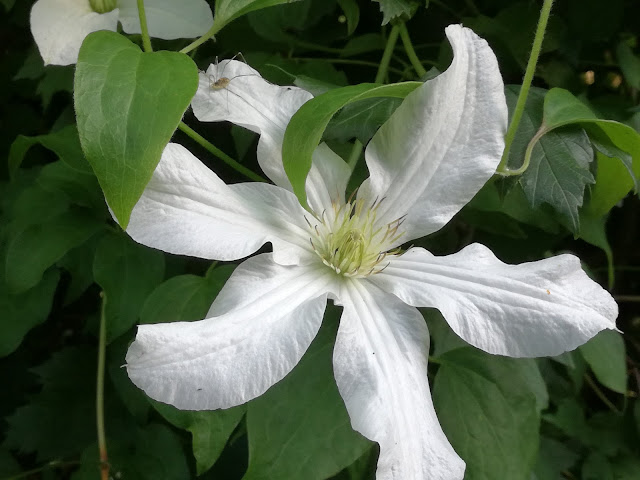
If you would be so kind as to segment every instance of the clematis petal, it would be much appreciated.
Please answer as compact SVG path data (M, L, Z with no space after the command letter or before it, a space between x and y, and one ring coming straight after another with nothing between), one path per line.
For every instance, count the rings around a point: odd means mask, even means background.
M140 325L135 341L130 347L126 357L128 373L132 381L152 398L182 409L197 410L226 408L243 403L263 393L272 385L281 379L297 364L319 329L326 304L327 286L333 279L327 268L319 270L315 267L283 267L274 262L271 254L262 254L248 260L238 267L221 293L225 297L225 290L242 291L242 307L218 316L195 322L181 322L151 325Z
M309 242L308 226L304 219L305 212L292 193L276 186L262 183L246 183L227 185L185 148L178 144L168 143L152 178L132 212L131 218L126 231L136 242L171 253L180 254L215 260L232 260L244 257L254 252L267 242L272 242L276 261L283 264L302 264L305 257L315 258Z
M373 282L411 305L438 308L454 331L467 342L489 353L520 357L554 356L577 347L604 329L615 329L615 322L618 312L617 306L610 294L585 274L577 257L567 254L518 265L508 265L497 259L489 249L479 244L473 244L452 255L437 258L422 248L411 249L402 256L392 260L384 271L372 278Z
M281 147L285 130L290 119L300 106L312 97L311 93L296 87L283 87L271 84L263 79L257 71L242 62L234 60L224 60L217 64L210 65L206 72L200 74L200 84L191 105L195 115L200 121L228 121L260 134L257 153L259 163L263 171L275 184L284 188L291 189L290 183L284 171L282 163Z
M217 64L211 64L205 73L201 73L199 87L192 103L194 114L201 121L228 121L260 134L257 150L258 161L265 174L277 185L288 190L293 190L282 165L282 146L285 130L293 114L307 101L313 97L310 93L297 87L283 87L272 84L263 79L257 71L242 62L234 60L224 60ZM321 144L314 153L312 166L306 181L306 187L309 204L313 210L320 212L331 207L331 201L343 201L350 170L346 163L325 144Z
M327 211L327 215L332 216L334 212L333 206L338 205L343 205L345 202L345 191L351 174L351 170L344 160L329 148L325 143L321 143L316 149L313 154L313 163L306 180L305 187L309 206L317 215L321 215L323 211Z
M365 156L371 176L361 189L360 196L371 200L384 199L378 209L379 224L387 224L407 214L404 225L406 232L401 243L436 231L449 221L477 192L494 173L502 155L507 124L507 110L502 81L495 56L488 44L469 29L453 24L445 30L453 48L454 56L451 66L443 73L412 92L376 134L368 145Z
M101 30L117 31L118 8L102 15L92 10L88 0L38 0L32 7L30 18L31 31L45 64L66 65L77 63L78 53L84 39L90 33Z
M429 336L424 320L419 312L365 280L346 283L339 297L345 307L338 331L333 360L337 384L350 416L352 427L366 437L379 443L380 449L376 480L404 480L408 479L451 480L463 478L465 466L446 439L436 416L431 398L427 375Z
M145 12L150 36L152 37L170 40L180 38L195 38L204 34L213 26L213 15L207 2L203 0L182 0L178 1L172 0L144 0ZM141 33L137 4L136 0L119 0L120 13L119 18L125 33Z

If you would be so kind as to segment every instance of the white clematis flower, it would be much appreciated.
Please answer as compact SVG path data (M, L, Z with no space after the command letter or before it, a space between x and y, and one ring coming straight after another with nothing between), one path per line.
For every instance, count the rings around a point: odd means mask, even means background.
M67 65L76 63L80 47L85 37L94 31L105 30L116 31L118 22L122 24L123 31L132 35L141 33L136 0L38 0L32 7L30 21L32 33L45 64ZM205 0L145 0L145 11L150 36L168 40L180 38L192 38L201 36L209 30L213 23L213 16L210 8Z
M487 43L468 29L452 25L446 29L455 54L449 70L412 92L368 144L365 157L371 175L351 202L343 196L350 169L323 143L316 151L306 187L311 212L304 210L295 197L282 167L281 146L286 125L293 114L312 95L298 88L271 85L244 63L225 60L201 75L200 86L191 106L200 121L227 120L259 133L258 156L261 167L276 185L257 183L225 184L181 145L169 144L145 192L133 211L127 231L137 242L169 252L219 260L241 259L271 241L274 252L253 256L238 267L202 321L141 326L127 356L127 371L134 383L156 400L192 410L227 408L254 399L287 374L301 358L320 327L328 297L344 307L333 356L335 378L355 430L381 445L376 477L380 480L435 479L463 479L465 465L446 439L433 408L427 376L429 334L417 307L438 307L457 335L486 352L517 357L555 355L577 347L603 329L614 329L617 307L611 296L584 273L576 256L564 255L519 265L504 265L483 245L474 244L453 255L437 258L422 248L412 248L401 255L398 245L439 230L464 206L494 173L500 159L507 122L507 109L496 58Z

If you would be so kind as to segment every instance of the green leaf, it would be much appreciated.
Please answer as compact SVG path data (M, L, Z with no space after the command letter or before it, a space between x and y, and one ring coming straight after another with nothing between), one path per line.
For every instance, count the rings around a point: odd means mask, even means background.
M327 92L306 102L292 117L285 132L282 151L284 168L291 183L294 191L302 205L306 205L305 181L311 166L313 153L320 141L327 125L335 113L345 106L353 102L373 98L386 97L405 98L409 93L422 84L421 82L406 82L390 85L362 84L334 89Z
M630 46L626 42L622 42L617 45L616 52L620 67L628 84L635 89L640 89L640 58L633 54Z
M360 10L358 5L355 0L337 0L338 3L345 15L348 29L347 31L347 35L352 35L357 27L359 22L360 14Z
M555 412L545 415L545 420L559 429L568 436L583 440L589 436L589 429L586 423L584 410L581 406L574 398L570 398L559 403Z
M92 172L87 173L76 170L63 161L58 161L46 165L41 169L36 181L39 186L54 195L64 195L67 201L74 204L90 208L101 213L106 216L108 215L103 196L96 178Z
M182 480L193 478L190 473L188 463L183 450L180 439L169 427L159 424L150 424L141 429L136 426L131 427L127 435L121 435L115 438L107 438L108 453L110 468L110 478L115 478L142 480ZM95 480L99 475L97 460L99 456L97 444L85 449L82 455L80 468L71 476L71 480Z
M402 18L403 21L407 21L412 17L419 5L422 3L415 0L372 0L380 4L380 10L383 14L382 26L397 18ZM427 0L426 4L428 4L428 0Z
M66 92L71 93L73 90L73 79L74 71L72 67L68 66L61 66L49 65L44 70L44 77L40 80L36 89L36 93L41 96L43 109L47 109L54 95L59 92Z
M627 381L625 355L625 348L623 340L621 336L618 332L611 330L604 330L583 345L579 347L580 351L592 370L599 382L608 388L618 393L625 394Z
M36 452L38 462L73 456L80 453L84 447L95 439L95 389L96 355L92 349L81 347L71 347L54 354L47 362L32 370L41 378L42 390L31 398L28 404L19 408L7 419L8 427L5 446L23 452Z
M215 2L214 23L212 30L216 32L220 31L223 27L235 19L252 11L287 3L292 3L299 0L219 0Z
M606 256L608 269L608 286L609 290L613 289L615 273L613 259L613 253L606 234L606 217L600 217L594 216L584 209L580 213L580 230L578 236L587 242L602 249Z
M107 326L107 339L111 341L126 331L135 324L147 297L163 279L164 271L164 257L161 252L147 248L136 243L124 234L108 234L102 239L96 250L93 266L94 278L106 293L107 301L105 310Z
M570 229L574 232L579 231L580 226L578 209L583 203L584 192L586 185L594 183L595 179L589 170L589 165L593 158L593 151L586 133L581 129L563 129L563 131L555 131L545 134L534 146L529 167L523 174L520 180L526 195L534 208L543 203L547 203L551 205L568 220Z
M582 473L581 480L616 480L614 477L612 467L607 458L601 452L592 452L587 458L583 465L581 471Z
M634 180L629 176L627 167L624 164L606 156L599 152L596 152L596 160L597 164L595 177L596 183L591 188L591 193L589 202L584 209L588 211L590 215L598 217L604 216L634 188ZM640 161L635 163L640 165Z
M50 311L54 295L59 279L59 271L51 270L46 272L39 284L28 290L18 295L11 295L1 280L0 283L0 309L2 313L0 321L0 357L10 354L19 346L25 336L32 328L41 323L46 319Z
M536 465L534 471L536 476L536 480L559 480L562 476L562 471L567 471L574 466L578 459L579 455L562 442L543 436L540 442L540 448Z
M126 228L133 207L140 197L160 159L163 150L176 129L197 88L198 82L197 68L189 56L174 52L143 53L137 46L121 35L107 31L98 31L87 36L80 50L75 76L74 95L78 129L83 150L99 181L108 203L122 227Z
M402 100L397 98L372 98L347 105L331 119L324 134L325 138L342 142L346 142L353 138L357 138L362 143L366 145L379 128L391 115L402 102Z
M87 162L82 151L76 125L68 126L50 134L31 137L19 135L11 145L8 158L9 171L13 178L16 171L19 167L29 149L34 145L39 144L52 151L63 161L73 168L82 172L88 173L92 173L91 167Z
M145 303L140 314L140 324L179 321L190 321L204 319L213 301L235 268L233 265L224 265L210 270L205 278L193 275L182 275L173 277L161 284L150 294Z
M204 411L193 411L179 410L173 406L150 400L153 406L168 422L177 427L189 431L192 436L193 453L196 460L197 474L200 475L207 471L216 461L222 452L229 438L245 413L246 408L244 404L226 410Z
M301 361L287 377L272 387L263 395L248 403L247 424L250 454L248 470L242 480L291 479L324 480L356 461L372 444L351 429L349 418L335 383L332 366L332 354L336 331L336 322L325 319L323 326Z
M569 92L563 89L553 88L547 94L544 101L544 124L548 130L572 124L579 124L586 129L594 144L600 152L610 157L616 157L623 163L613 170L618 177L613 183L608 181L612 166L603 165L607 170L601 175L601 179L596 178L596 186L593 188L589 208L594 215L604 215L616 203L626 195L633 186L638 190L638 180L640 176L640 135L632 128L619 122L598 119L592 111ZM598 161L598 171L604 162ZM629 174L622 173L625 169Z
M547 232L555 234L559 232L560 226L554 216L543 209L538 208L536 209L532 208L525 195L523 190L518 183L512 188L502 197L501 196L496 182L490 182L483 187L467 206L466 209L472 209L472 215L478 211L487 212L501 212L519 222L534 226Z
M31 288L39 283L45 271L59 260L70 250L82 244L104 227L102 223L86 212L78 209L71 209L44 222L28 226L11 235L7 248L7 256L5 265L6 281L13 293L19 293Z
M531 370L527 363L535 365L534 360L514 359L489 355L472 348L461 348L446 353L439 358L441 365L434 380L433 398L439 420L452 445L467 464L465 479L471 480L505 478L512 480L528 480L536 457L538 445L539 412L545 402L538 400L535 391L545 388L541 378L532 383L540 385L532 389Z
M587 136L582 129L565 130L561 132L544 130L539 131L542 124L546 90L532 88L527 99L526 108L509 156L509 164L512 168L523 163L529 143L536 137L538 140L532 148L530 166L519 179L529 203L535 208L543 203L548 203L568 220L570 227L577 232L579 228L578 208L582 205L586 185L595 181L589 169L589 165L593 157L593 152ZM516 102L520 86L509 86L505 90L506 98L511 112Z

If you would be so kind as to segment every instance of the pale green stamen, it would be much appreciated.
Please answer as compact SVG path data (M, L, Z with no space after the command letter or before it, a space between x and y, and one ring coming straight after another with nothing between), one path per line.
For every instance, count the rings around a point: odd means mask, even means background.
M397 248L389 249L402 236L403 232L397 233L402 222L402 218L381 227L376 226L377 209L380 203L376 202L373 207L365 210L364 202L357 200L339 206L334 204L332 217L325 212L316 219L320 222L313 227L308 221L312 233L311 244L314 250L326 265L333 269L337 273L347 277L363 277L382 272L388 264L388 257L398 255L402 252Z
M118 0L88 0L92 10L97 13L103 14L111 11L118 7Z

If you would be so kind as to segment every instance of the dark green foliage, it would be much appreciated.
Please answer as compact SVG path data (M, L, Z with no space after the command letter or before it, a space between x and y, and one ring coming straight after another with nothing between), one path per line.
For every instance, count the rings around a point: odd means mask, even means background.
M191 412L152 401L132 383L123 367L138 324L201 320L239 262L219 264L166 254L133 242L111 217L104 198L124 226L169 140L185 144L228 184L245 180L174 129L183 120L216 145L256 172L256 134L218 124L198 124L187 109L197 84L196 72L218 58L243 58L271 82L303 87L318 97L301 110L287 134L285 164L300 195L315 143L325 141L346 160L354 153L353 139L366 144L419 79L400 42L394 48L384 83L411 82L379 89L364 84L373 82L392 25L404 20L419 58L433 75L446 69L452 56L442 28L461 21L487 39L496 53L505 82L507 102L513 112L542 2L499 0L299 0L212 0L218 34L187 56L176 53L191 41L153 41L154 53L141 53L140 37L108 32L92 34L84 45L78 66L44 66L29 30L30 2L1 1L2 57L0 143L4 161L0 179L0 480L35 469L27 478L52 480L100 478L96 427L96 377L101 291L106 294L105 430L112 479L374 480L379 447L353 431L333 378L331 357L340 310L330 306L320 333L297 367L259 398L229 410ZM532 138L530 166L520 177L494 177L442 231L414 243L444 255L472 242L485 243L505 262L520 263L567 251L579 254L587 272L612 291L620 303L619 332L606 331L574 351L553 358L513 359L488 355L466 345L435 310L422 310L431 334L429 377L436 409L445 434L467 465L466 480L638 480L640 476L640 237L640 203L636 195L640 174L640 5L633 1L569 0L555 4L523 120L510 153L509 168L520 167ZM349 185L352 192L369 173L361 156Z

